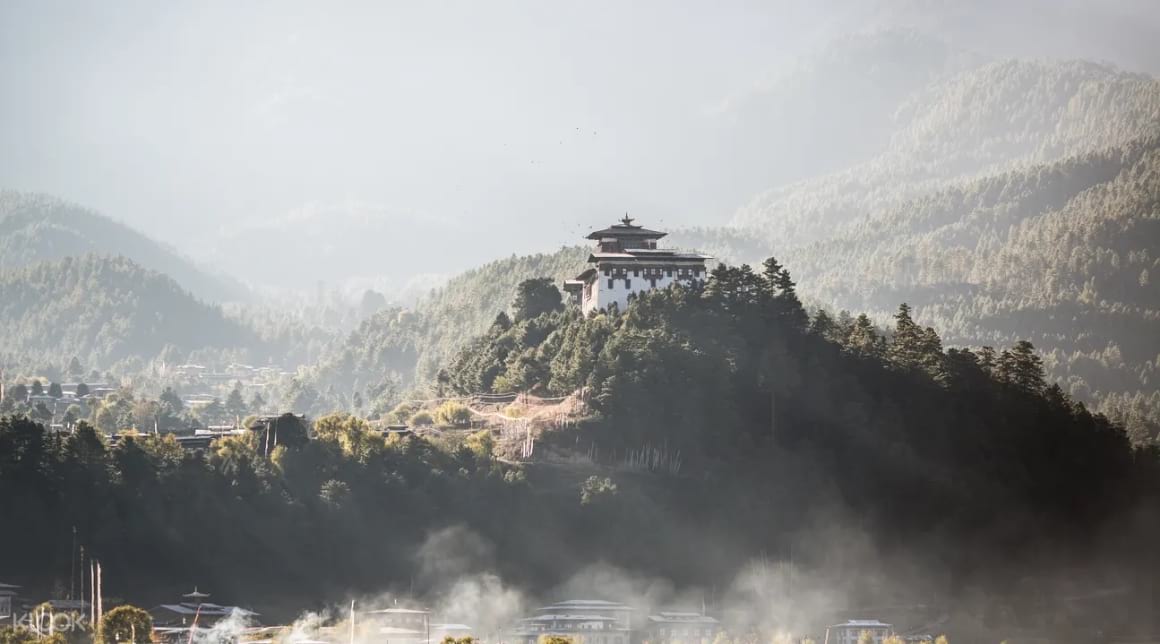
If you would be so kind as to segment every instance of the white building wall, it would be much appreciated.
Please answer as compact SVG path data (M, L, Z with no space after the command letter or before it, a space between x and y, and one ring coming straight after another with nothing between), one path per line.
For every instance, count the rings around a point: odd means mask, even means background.
M627 308L629 296L651 290L655 288L659 289L668 287L677 282L690 283L698 277L692 276L682 278L678 277L677 269L673 269L673 277L668 277L667 273L662 273L656 280L656 287L652 286L650 279L643 276L633 276L630 270L627 279L623 277L605 277L602 271L597 273L596 281L591 286L590 296L582 299L582 312L586 315L593 311L606 309L615 302L621 312ZM609 287L609 280L612 280L612 288Z

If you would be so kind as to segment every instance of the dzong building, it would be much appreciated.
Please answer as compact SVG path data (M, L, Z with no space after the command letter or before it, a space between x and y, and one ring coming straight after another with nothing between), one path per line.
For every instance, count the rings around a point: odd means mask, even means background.
M588 259L589 267L574 279L565 281L564 289L579 306L584 314L609 308L613 303L623 312L631 297L643 292L659 288L665 288L675 283L690 283L706 279L706 261L713 258L705 255L658 247L658 243L667 233L648 229L636 224L626 215L620 222L587 235L587 239L595 241L595 247Z

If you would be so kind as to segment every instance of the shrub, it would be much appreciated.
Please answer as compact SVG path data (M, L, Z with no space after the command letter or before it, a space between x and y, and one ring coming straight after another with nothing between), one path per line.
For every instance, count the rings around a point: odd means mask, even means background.
M110 644L126 642L145 644L151 642L152 630L152 619L149 613L141 608L129 605L122 605L110 610L101 618L97 635L97 644Z
M412 426L429 426L434 424L434 419L431 413L425 410L420 410L409 417L409 424Z
M399 404L392 409L386 416L387 422L399 424L405 423L417 413L418 406L404 402Z
M484 459L489 459L492 457L495 445L494 438L490 430L485 429L472 434L467 438L465 445L479 458Z
M581 486L580 492L581 502L582 505L588 505L599 502L603 499L610 498L616 496L618 492L617 484L607 477L602 478L594 475L588 478Z
M447 401L438 408L435 413L435 419L439 424L457 427L465 427L470 425L471 417L471 411L463 404L453 401Z

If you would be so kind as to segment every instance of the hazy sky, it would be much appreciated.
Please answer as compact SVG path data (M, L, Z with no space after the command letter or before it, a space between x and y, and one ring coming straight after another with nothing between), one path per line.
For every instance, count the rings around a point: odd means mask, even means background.
M681 124L708 117L720 101L760 80L777 59L809 37L816 18L790 4L777 11L757 10L766 3L703 6L700 10L674 10L676 4L613 1L565 4L492 2L367 4L222 2L4 3L0 55L7 98L0 109L4 155L0 183L12 188L46 190L95 206L172 240L192 226L214 226L241 218L281 215L306 203L359 200L410 213L440 218L541 214L579 200L598 213L649 207L668 198L635 188L654 184L681 149Z
M0 187L49 192L99 209L198 256L238 222L285 225L311 213L348 211L389 222L419 219L431 230L481 239L496 247L491 256L508 254L498 230L532 227L552 246L627 210L664 225L722 222L762 184L760 169L730 172L728 147L703 145L731 122L730 106L763 84L791 59L853 29L908 22L987 49L1027 49L1016 53L1099 55L1130 67L1151 68L1157 2L1038 2L993 14L944 1L827 2L483 2L49 2L8 0L0 4ZM1123 38L1078 37L1118 29Z

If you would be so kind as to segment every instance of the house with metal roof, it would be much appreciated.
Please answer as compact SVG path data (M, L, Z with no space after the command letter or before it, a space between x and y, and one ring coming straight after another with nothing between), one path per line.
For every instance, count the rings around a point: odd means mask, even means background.
M11 619L15 608L13 604L20 586L10 584L0 583L0 620Z
M719 620L713 617L696 612L662 611L648 616L644 629L643 642L650 644L711 644L722 629Z
M706 255L658 247L658 241L668 234L633 224L633 219L626 215L619 223L591 233L586 238L595 241L595 247L588 259L590 267L575 278L564 283L564 289L585 314L615 306L621 310L626 307L630 298L647 291L681 283L688 284L706 279L707 275L705 263L712 258Z
M378 637L377 641L387 644L427 644L435 640L430 617L430 610L396 606L391 608L367 611L360 614L360 619L370 622L374 631Z
M155 628L159 630L188 629L194 627L209 627L218 622L231 617L239 617L251 622L258 617L258 613L235 606L226 606L208 602L209 594L200 591L195 587L193 591L182 596L184 601L172 604L163 604L155 607L149 611L153 619Z
M858 644L863 633L867 633L874 644L880 644L893 633L893 628L891 624L884 623L876 619L853 619L846 622L829 626L826 630L825 641L831 644Z
M633 625L634 608L621 603L596 599L572 599L541 607L536 611L537 615L520 620L510 633L510 641L526 644L536 644L542 636L556 636L567 637L575 644L630 644Z

